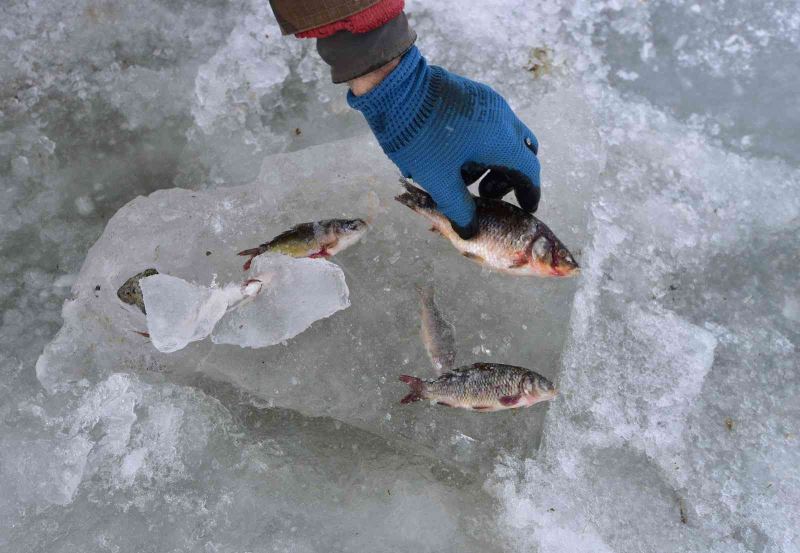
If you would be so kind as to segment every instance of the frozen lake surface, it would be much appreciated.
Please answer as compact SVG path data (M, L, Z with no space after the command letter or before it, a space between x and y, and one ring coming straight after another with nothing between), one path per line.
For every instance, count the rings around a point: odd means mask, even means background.
M408 1L407 10L428 60L495 86L539 137L544 190L539 215L576 255L584 271L572 281L517 278L488 272L463 257L396 201L398 175L307 42L281 37L266 1L72 0L65 2L9 2L0 11L0 550L18 552L128 551L287 552L345 551L800 552L800 354L800 103L800 8L795 1L746 2L497 0L478 7L451 0ZM145 315L115 297L127 278L150 267L195 286L196 294L245 279L238 253L299 222L335 217L375 217L367 236L296 285L329 289L324 302L304 294L265 297L276 319L258 318L254 303L229 313L208 337L163 354L144 335ZM432 369L419 339L418 284L434 284L439 305L455 326L459 365L488 360L527 366L558 383L559 398L527 409L482 415L420 404L398 405L408 388L396 379L403 373L429 376Z

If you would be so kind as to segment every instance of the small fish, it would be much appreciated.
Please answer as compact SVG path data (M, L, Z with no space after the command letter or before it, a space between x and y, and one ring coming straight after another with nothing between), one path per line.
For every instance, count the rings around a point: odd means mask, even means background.
M492 363L476 363L470 366L464 366L443 374L439 378L424 380L416 377L405 375L400 376L400 381L407 383L412 391L402 399L401 403L405 404L421 400L430 400L442 405L486 412L525 407L554 398L557 394L555 387L548 379L530 370L521 367Z
M421 307L420 314L421 321L420 336L433 365L438 375L443 371L449 371L454 368L456 355L455 346L455 327L445 319L435 302L433 288L417 286L417 290L419 294Z
M558 277L573 276L579 272L579 265L563 244L545 224L520 208L502 200L474 197L476 203L479 231L471 240L464 240L454 231L448 219L438 211L435 203L428 193L412 185L407 180L400 180L407 191L394 199L432 221L432 230L447 238L464 256L490 268L517 275L554 276Z
M327 258L345 249L358 241L368 228L367 223L361 219L330 219L316 222L302 223L297 225L255 248L244 250L237 255L250 256L243 268L248 271L253 259L257 256L266 252L278 253L298 258L306 257L313 258Z
M138 307L145 315L146 313L143 297L140 285L140 279L158 274L157 270L153 268L149 268L131 277L118 289L117 294L118 298L124 303Z

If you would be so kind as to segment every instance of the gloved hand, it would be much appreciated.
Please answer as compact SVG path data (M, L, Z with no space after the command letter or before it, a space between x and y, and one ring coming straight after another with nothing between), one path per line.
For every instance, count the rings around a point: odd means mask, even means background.
M478 231L474 202L466 186L474 182L488 168L493 169L478 187L482 197L501 198L513 188L521 208L535 213L540 195L540 168L537 156L538 142L533 133L517 118L503 98L488 86L452 74L437 66L429 66L416 47L412 47L402 58L398 66L372 90L360 97L348 92L348 104L363 113L383 150L406 177L411 178L429 192L439 208L462 238L469 239Z

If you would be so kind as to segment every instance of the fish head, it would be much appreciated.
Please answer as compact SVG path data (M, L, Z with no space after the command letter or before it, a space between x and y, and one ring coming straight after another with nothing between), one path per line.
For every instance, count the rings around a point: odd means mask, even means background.
M524 394L529 397L532 403L551 400L556 396L558 392L554 384L548 379L535 373L531 373L525 377L523 384Z
M544 276L563 277L576 276L580 271L579 265L573 256L560 240L549 231L540 234L534 241L531 248L530 264L534 273Z
M342 250L358 241L368 229L368 224L362 219L348 219L339 221L334 231L338 239L339 245L337 249Z

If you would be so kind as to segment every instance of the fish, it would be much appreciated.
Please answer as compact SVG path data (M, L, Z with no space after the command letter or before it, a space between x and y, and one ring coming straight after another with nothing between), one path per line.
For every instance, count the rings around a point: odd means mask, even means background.
M255 257L267 252L278 253L298 258L326 258L342 251L357 242L367 230L368 225L365 220L357 219L331 219L298 224L255 248L247 249L237 253L241 256L249 256L243 267L245 271L249 270L252 262Z
M146 313L142 291L140 285L140 279L158 274L157 270L153 268L148 268L125 281L122 286L118 289L117 294L118 298L124 303L138 307L144 315Z
M557 394L557 390L551 381L535 372L522 367L495 363L475 363L445 373L435 379L421 379L414 376L400 375L399 380L409 385L411 390L401 401L402 405L422 400L429 400L443 406L467 409L480 412L491 412L509 409L529 407L537 403L553 399Z
M545 277L567 277L579 274L580 268L573 256L565 246L543 222L515 205L501 200L473 196L477 208L478 233L469 240L462 239L453 229L448 219L440 212L431 196L405 179L400 179L407 192L395 197L397 201L427 218L432 224L431 230L440 234L451 242L462 255L488 268L515 275L531 275Z
M444 371L451 371L455 366L456 355L455 344L455 328L442 314L435 302L433 287L416 286L420 299L420 317L421 321L420 336L437 375Z

